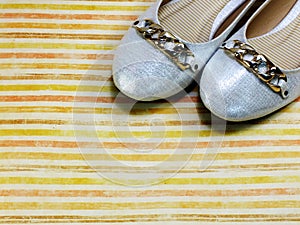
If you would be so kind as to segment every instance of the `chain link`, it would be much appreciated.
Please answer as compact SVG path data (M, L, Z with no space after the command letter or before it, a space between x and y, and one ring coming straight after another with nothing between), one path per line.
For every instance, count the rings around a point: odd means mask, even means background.
M133 26L140 35L152 45L157 48L161 51L179 67L182 71L190 69L195 73L198 69L198 65L194 63L195 56L192 52L184 43L177 39L174 35L167 31L165 31L163 27L149 19L143 20L134 22Z
M251 46L238 40L232 40L234 41L223 42L222 48L227 52L234 56L237 61L239 62L250 71L255 74L258 78L266 84L275 92L281 94L282 98L287 98L289 94L287 87L287 76L277 67L264 55L260 54Z

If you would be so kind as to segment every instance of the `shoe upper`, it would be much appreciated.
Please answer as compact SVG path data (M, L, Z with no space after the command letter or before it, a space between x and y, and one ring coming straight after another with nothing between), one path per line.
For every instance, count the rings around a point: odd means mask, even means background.
M194 54L194 58L193 65L196 65L196 69L181 70L174 62L159 50L147 42L144 38L139 35L134 27L131 27L125 35L115 52L115 56L113 64L113 79L115 84L121 92L130 97L139 100L149 101L159 99L163 99L173 95L181 91L185 88L193 81L198 80L199 75L204 66L217 49L229 34L247 9L245 9L228 28L219 36L205 43L191 43L181 39L173 34L178 40L185 44L190 51ZM217 17L217 22L220 26L231 12L241 4L244 0L231 0ZM159 25L158 12L162 1L160 0L147 10L138 20L141 21L146 19L150 19ZM216 29L217 25L215 23L213 29Z
M280 69L286 76L288 82L282 82L282 89L288 92L288 97L286 98L279 93L274 92L268 85L257 77L253 72L244 66L233 56L228 54L224 49L220 48L214 55L207 64L203 72L200 84L200 95L206 107L216 115L224 119L232 121L241 121L259 118L275 111L288 104L300 96L300 68L288 69ZM234 40L242 41L242 43L249 44L249 40L246 36L248 26L251 21L256 15L256 14L244 26L227 41L227 43ZM300 9L299 4L294 6L297 7L297 11L294 7L294 12L296 11L299 19L299 13ZM269 33L279 32L281 30L277 27ZM286 20L285 24L281 23L283 29L290 21ZM260 10L264 8L264 4ZM288 51L286 54L290 54Z

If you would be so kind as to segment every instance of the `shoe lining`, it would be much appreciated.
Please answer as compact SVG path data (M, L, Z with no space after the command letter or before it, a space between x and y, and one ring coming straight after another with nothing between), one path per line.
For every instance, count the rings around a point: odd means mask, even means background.
M299 15L285 27L278 31L269 35L262 35L264 33L258 33L262 36L254 37L247 32L248 41L250 45L251 45L259 52L265 55L276 65L283 69L289 70L294 69L300 68L300 44L299 40L300 34L300 17ZM256 27L256 32L260 28ZM255 30L255 27L250 28ZM269 32L270 30L266 31Z
M160 24L164 27L169 31L175 35L186 41L194 43L200 43L209 41L210 34L214 23L214 21L217 16L230 0L219 0L215 1L211 0L181 0L176 2L167 4L160 7L158 14Z

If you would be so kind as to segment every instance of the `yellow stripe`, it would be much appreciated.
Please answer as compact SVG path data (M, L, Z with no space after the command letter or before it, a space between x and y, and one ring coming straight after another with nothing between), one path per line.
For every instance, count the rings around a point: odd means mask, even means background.
M14 210L18 209L27 210L46 209L73 210L122 210L135 209L135 210L142 209L164 209L168 208L173 209L185 208L187 209L191 208L198 209L204 208L209 209L225 209L236 208L240 209L257 208L300 208L300 201L294 201L277 201L239 202L134 202L116 203L102 202L98 203L92 202L58 202L54 203L50 202L3 202L0 206L0 210Z
M128 138L132 137L141 138L178 138L182 137L186 138L195 137L208 137L212 134L210 130L197 131L189 130L184 130L160 131L134 131L130 132L126 131L90 131L79 130L75 131L71 130L59 130L37 129L0 129L0 136L66 136L70 137L75 136L80 136L93 137L97 133L98 138ZM283 136L294 135L298 136L300 129L294 129L286 130L247 130L246 134L244 133L238 133L234 135L235 136L255 136L259 134L262 136L278 135ZM95 113L102 113L104 112L100 109L101 110ZM71 107L68 111L72 111ZM91 109L91 114L93 111ZM232 134L228 136L232 136ZM107 110L110 111L110 109Z
M212 185L247 184L256 184L289 183L300 183L300 176L282 176L278 177L266 176L254 176L252 177L234 177L226 178L222 177L214 178L207 177L203 178L171 178L167 180L163 180L162 184L167 185ZM83 185L81 184L90 185L118 185L112 183L108 180L100 178L99 179L85 178L63 178L55 177L57 178L37 177L32 177L28 176L24 177L11 177L0 177L0 184L37 184L44 185L48 184L63 185ZM124 179L124 181L128 181L126 183L136 184L140 184L142 181L134 180ZM122 178L118 181L122 182ZM148 179L147 183L150 181Z
M9 49L20 48L40 49L65 49L84 50L114 50L116 46L115 45L99 44L78 44L58 43L37 43L39 42L31 43L15 43L9 42L11 43L0 43L0 48L4 49L11 48Z
M219 166L215 166L213 165L206 169L205 172L218 172L231 171L248 172L251 170L256 173L263 172L271 172L275 171L280 172L293 170L297 170L300 168L300 164L290 163L286 163L278 164L274 163L256 164L250 164L245 166L243 162L239 162L241 163L230 164ZM9 166L0 166L0 172L8 172L27 171L31 171L35 172L44 169L54 171L54 170L62 172L93 173L96 171L93 167L86 166L66 165L62 166L60 161L56 161L46 164L37 165L28 163L18 164L9 164ZM96 168L100 171L102 169L106 171L114 172L132 172L137 169L133 168L126 168L119 166L103 166L102 168L98 167ZM184 174L189 173L199 173L199 165L198 165L191 167L191 166L180 169L180 173ZM168 168L170 169L161 170L160 173L174 173L174 168ZM143 172L153 172L152 167L143 169ZM161 159L157 162L165 161L165 159ZM104 155L102 158L105 159ZM117 158L113 155L111 156ZM186 156L181 157L181 159ZM89 156L86 158L90 158Z
M13 3L15 4L2 4L0 5L0 9L33 9L54 10L78 10L82 11L86 10L91 11L144 11L149 7L147 6L126 6L106 5L78 5L72 4L68 5L58 4L19 4Z
M294 135L299 136L300 132L300 129L277 129L254 129L248 128L250 129L239 130L238 132L236 131L226 131L226 136L266 136L264 135L273 136L281 136Z
M112 215L90 216L75 216L71 215L55 216L10 216L8 217L4 216L0 217L0 223L6 224L15 223L32 223L33 220L36 223L72 223L87 224L91 223L96 224L101 223L105 223L109 224L118 223L126 221L131 221L131 223L152 222L172 222L170 224L174 223L174 221L189 222L192 224L199 222L203 224L203 222L229 222L233 225L233 222L248 222L253 224L255 222L266 222L270 225L270 222L281 222L292 221L296 222L300 220L299 216L296 214L270 215L258 214L205 214L201 213L187 214L174 213L170 214L159 213L143 214L140 213L127 215L125 211L124 215Z

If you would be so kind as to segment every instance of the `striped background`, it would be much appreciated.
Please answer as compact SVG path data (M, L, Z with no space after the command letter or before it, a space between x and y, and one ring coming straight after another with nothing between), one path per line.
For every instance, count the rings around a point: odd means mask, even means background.
M119 96L111 81L111 67L114 49L134 19L149 7L154 0L63 1L1 0L0 5L0 204L0 224L20 224L24 223L45 224L163 224L167 225L186 224L300 224L300 99L275 114L260 120L237 124L229 123L220 149L216 150L211 142L211 122L210 115L199 102L197 89L171 102L139 103L135 104L123 96ZM206 160L210 166L203 170L199 165ZM123 107L127 103L135 105L131 110ZM222 134L213 134L218 142L222 139ZM149 173L150 180L145 179Z

